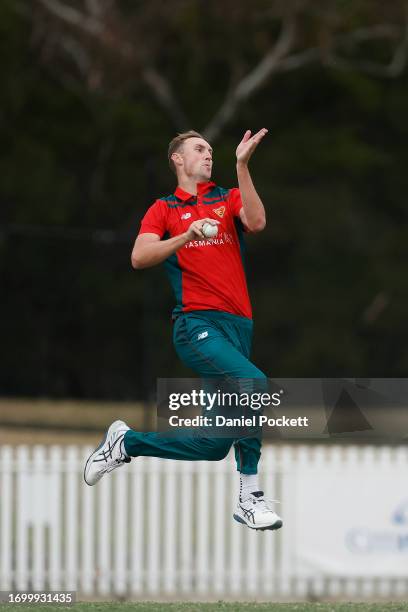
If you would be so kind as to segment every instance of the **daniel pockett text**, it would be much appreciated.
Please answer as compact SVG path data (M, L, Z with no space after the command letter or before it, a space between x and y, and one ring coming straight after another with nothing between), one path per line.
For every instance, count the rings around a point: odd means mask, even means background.
M235 428L240 427L261 427L265 425L269 427L308 427L308 417L303 416L293 417L289 417L283 416L275 418L257 414L253 414L255 415L244 417L229 418L222 415L217 415L214 417L205 416L201 415L191 418L178 417L176 414L169 417L169 426L174 427L231 427Z
M194 389L188 392L180 393L170 393L168 399L168 406L171 411L177 411L184 408L201 408L204 413L193 417L182 417L176 414L169 416L168 421L170 427L206 427L233 428L260 427L264 426L284 428L299 427L308 427L308 416L293 416L289 417L282 415L278 417L261 414L264 408L279 407L281 403L282 390L276 393L236 392L226 392L219 389L214 392L209 392L202 389L198 390ZM224 414L211 415L211 411L219 411L220 408L242 409L243 414L233 417L229 417Z

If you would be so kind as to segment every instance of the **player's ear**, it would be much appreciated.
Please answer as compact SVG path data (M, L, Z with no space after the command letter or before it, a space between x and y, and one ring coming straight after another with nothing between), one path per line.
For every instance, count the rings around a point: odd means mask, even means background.
M179 153L181 152L175 152L171 155L171 159L175 165L181 165L183 160L182 155Z

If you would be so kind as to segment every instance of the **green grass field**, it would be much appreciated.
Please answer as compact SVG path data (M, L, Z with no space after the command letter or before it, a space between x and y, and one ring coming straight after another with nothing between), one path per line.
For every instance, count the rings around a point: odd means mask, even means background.
M183 602L137 602L129 603L114 602L96 603L80 602L71 606L37 605L0 604L0 612L10 612L10 610L21 610L33 609L33 612L50 612L66 610L73 612L193 612L327 612L408 612L408 602L392 603L288 603L256 603L226 602L220 601L213 603Z

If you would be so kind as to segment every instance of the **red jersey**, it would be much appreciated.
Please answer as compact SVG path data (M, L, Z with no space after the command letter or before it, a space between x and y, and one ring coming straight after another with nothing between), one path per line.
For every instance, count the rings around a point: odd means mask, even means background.
M243 261L243 226L239 216L242 204L239 188L225 189L217 186L212 182L197 184L197 195L192 195L177 187L174 194L156 200L142 219L140 233L154 233L165 239L177 236L187 231L193 221L206 217L219 220L218 233L214 238L193 239L166 260L165 264L177 301L177 305L173 312L174 317L181 312L188 312L198 310L216 310L252 318L252 311L248 293Z

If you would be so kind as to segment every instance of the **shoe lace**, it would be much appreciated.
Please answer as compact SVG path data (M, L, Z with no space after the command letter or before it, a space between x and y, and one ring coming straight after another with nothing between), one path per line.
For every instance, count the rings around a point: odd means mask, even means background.
M264 496L264 492L262 491L256 491L251 494L253 504L256 505L265 510L271 511L273 512L274 511L273 504L276 503L280 504L280 501L278 500L266 498Z

